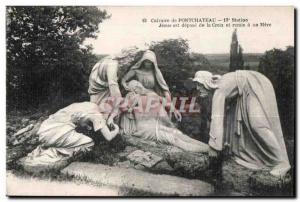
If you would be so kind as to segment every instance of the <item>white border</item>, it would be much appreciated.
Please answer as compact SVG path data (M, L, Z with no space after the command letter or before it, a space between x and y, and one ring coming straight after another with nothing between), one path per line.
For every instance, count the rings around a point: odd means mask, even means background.
M1 168L0 177L0 201L17 200L15 199L10 199L5 196L5 176L6 170L5 166L6 134L5 127L6 129L6 120L5 116L6 112L5 108L6 102L5 88L6 60L5 51L6 53L5 34L5 6L8 5L108 5L137 6L156 5L161 6L165 5L176 6L252 6L258 5L265 6L295 6L296 8L300 8L300 0L287 0L283 1L277 0L256 0L246 1L242 2L241 0L204 0L200 1L192 0L125 0L75 0L41 0L37 1L27 0L16 0L12 1L6 0L2 0L0 8L0 22L2 29L0 33L1 43L1 47L0 52L1 58L0 62L1 62L0 87L1 96L0 103L0 123L1 135L0 146L1 150L0 155ZM299 148L299 141L300 137L297 137L297 145ZM300 90L299 86L297 86L297 94L299 94ZM297 78L299 78L300 71L298 69L297 74ZM297 120L297 124L299 127L300 123L299 117ZM222 201L230 201L233 199L222 199ZM24 201L28 201L33 199L25 198ZM297 187L297 193L299 193L299 186L295 186ZM65 199L55 199L59 201L64 201ZM297 27L299 27L299 19L297 22ZM297 58L299 58L299 50L297 53ZM275 199L268 199L265 201L271 201ZM35 201L45 200L40 198ZM299 157L297 154L297 162L299 161ZM297 174L299 173L299 169L297 169ZM239 199L242 200L250 200L248 199ZM78 199L81 200L88 200L86 199ZM297 116L299 111L297 109ZM73 199L66 199L68 200L75 200ZM173 199L166 199L169 200L175 200ZM202 200L208 200L206 199L199 199ZM51 198L45 198L49 200ZM184 201L189 199L183 199ZM295 37L298 38L298 35ZM296 46L299 44L295 44Z

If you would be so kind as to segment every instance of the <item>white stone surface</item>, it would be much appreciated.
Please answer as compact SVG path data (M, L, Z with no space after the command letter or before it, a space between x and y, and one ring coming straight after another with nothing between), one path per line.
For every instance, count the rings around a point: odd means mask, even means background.
M56 181L36 178L34 177L19 177L15 175L8 171L6 175L6 194L9 196L120 196L120 191L117 187L103 186L99 187L94 185L82 183L83 182L69 181Z
M131 189L135 191L140 191L148 193L151 193L151 195L165 195L172 196L176 195L183 196L206 196L213 193L214 189L212 185L208 183L198 180L192 180L184 178L167 175L163 175L151 174L147 172L142 171L129 168L112 167L100 164L96 164L81 162L74 162L60 172L65 174L74 175L83 179L99 184L114 186L121 188Z

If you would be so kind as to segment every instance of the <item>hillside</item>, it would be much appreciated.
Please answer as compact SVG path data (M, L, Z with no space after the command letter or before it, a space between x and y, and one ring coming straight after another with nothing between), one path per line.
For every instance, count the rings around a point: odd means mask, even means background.
M209 61L211 66L212 66L212 69L218 73L224 73L228 71L229 67L229 58L230 58L229 54L223 53L225 54L205 54L205 56L208 60ZM244 65L250 67L249 69L253 70L257 70L259 63L259 61L260 57L264 54L260 53L245 53L243 54L244 60Z

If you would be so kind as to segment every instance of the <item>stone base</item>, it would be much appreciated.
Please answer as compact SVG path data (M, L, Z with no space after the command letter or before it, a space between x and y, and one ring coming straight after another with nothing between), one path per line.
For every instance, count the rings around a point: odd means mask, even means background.
M84 163L80 162L76 162L71 164L60 172L64 174L74 176L87 181L95 184L102 185L114 186L120 188L120 190L127 190L131 193L136 193L140 192L145 193L149 193L149 195L160 196L208 196L214 192L213 186L208 183L198 180L191 180L179 177L164 175L151 174L147 172L142 171L130 168L124 168L112 167L101 164ZM125 195L127 193L122 193Z
M152 141L145 140L131 136L123 136L127 146L124 151L118 154L120 156L120 160L129 160L127 156L132 152L136 150L141 150L146 152L150 152L157 156L162 157L160 158L164 159L157 164L150 168L143 168L151 172L158 173L163 174L161 173L169 174L191 178L195 178L200 179L205 178L210 178L212 175L210 167L211 163L207 153L196 153L184 151L178 148L172 146L161 144L156 143Z
M291 176L288 174L282 179L276 177L271 175L268 171L259 171L248 169L236 163L232 158L228 160L223 162L222 171L222 181L221 185L218 189L225 195L236 195L233 193L239 193L245 196L293 196L293 186Z

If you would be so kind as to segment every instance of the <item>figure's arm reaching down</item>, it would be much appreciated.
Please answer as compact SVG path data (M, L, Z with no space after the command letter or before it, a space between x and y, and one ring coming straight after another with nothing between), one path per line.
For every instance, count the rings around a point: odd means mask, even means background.
M114 124L113 125L114 128L111 132L107 126L105 126L100 130L102 134L105 138L108 141L110 141L119 133L119 129L118 125Z
M129 91L130 90L127 84L127 81L131 79L135 76L135 72L134 70L130 70L123 76L125 77L123 77L121 82L123 86L125 89L125 90Z
M90 120L93 124L94 130L95 132L100 130L100 131L104 137L107 141L111 141L119 132L119 128L116 124L112 123L112 125L114 129L111 132L110 130L106 124L104 119L103 118L101 114L93 114L88 116L88 120Z
M164 96L167 102L167 103L171 103L172 101L171 95L169 91L164 91Z
M216 90L213 97L212 104L212 113L210 131L209 136L210 134L209 144L212 148L218 151L222 150L223 144L224 119L224 115L225 101L226 97L224 93L220 90Z
M169 91L164 91L164 96L165 97L161 98L166 100L161 102L165 102L164 105L165 103L165 108L168 110L170 110L170 112L173 112L176 119L176 120L180 122L182 119L181 113L176 109L173 102L172 101L171 95Z
M121 94L118 83L118 79L117 75L118 69L118 62L113 60L112 61L109 65L108 69L107 70L107 79L111 96L114 97L121 97Z
M110 114L110 117L114 117L113 118L119 114L119 103L118 103L121 97L122 97L119 87L117 74L118 70L118 62L113 60L112 61L107 70L107 77L110 93L111 98L114 104L112 111Z

